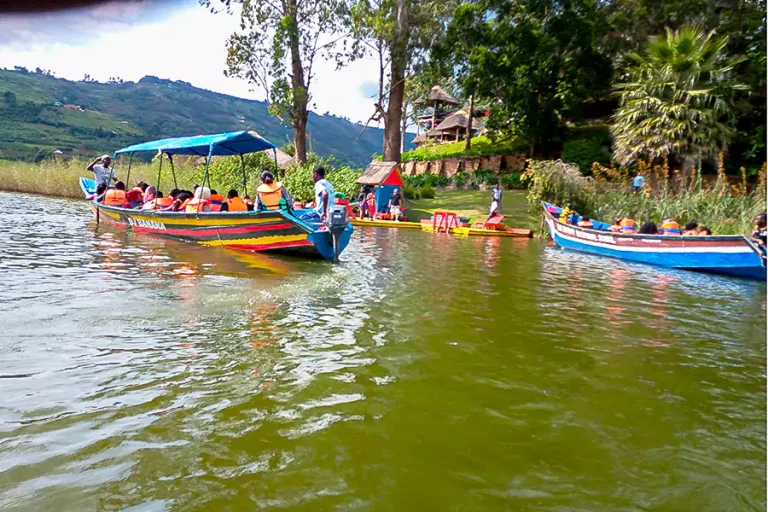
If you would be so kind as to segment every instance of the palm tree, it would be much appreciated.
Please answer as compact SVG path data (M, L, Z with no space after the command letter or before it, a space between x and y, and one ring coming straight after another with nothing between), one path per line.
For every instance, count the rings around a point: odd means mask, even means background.
M630 70L628 82L615 86L620 95L620 106L613 116L611 130L614 140L615 159L624 166L642 157L654 160L667 156L684 160L684 175L688 174L697 162L725 149L735 132L732 126L733 98L735 91L747 88L731 79L731 70L744 58L729 58L725 51L728 37L716 37L714 31L707 32L693 25L674 31L667 29L666 36L651 37L645 56L629 55L635 64Z

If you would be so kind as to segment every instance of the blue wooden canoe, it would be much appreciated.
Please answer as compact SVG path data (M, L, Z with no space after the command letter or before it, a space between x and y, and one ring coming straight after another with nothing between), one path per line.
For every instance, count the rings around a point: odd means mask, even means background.
M592 220L595 228L589 229L559 222L560 207L543 202L544 215L550 235L557 245L566 249L664 267L727 275L766 281L765 252L744 236L675 236L653 235L632 235L610 232L608 224Z

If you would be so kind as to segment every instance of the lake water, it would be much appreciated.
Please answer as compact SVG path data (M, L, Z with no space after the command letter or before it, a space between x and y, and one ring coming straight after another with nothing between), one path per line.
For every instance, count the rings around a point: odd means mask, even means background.
M408 230L358 229L340 264L230 252L96 228L86 203L0 193L0 510L257 510L622 510L761 511L766 509L766 290L764 284L660 269L563 252L538 240L459 238Z

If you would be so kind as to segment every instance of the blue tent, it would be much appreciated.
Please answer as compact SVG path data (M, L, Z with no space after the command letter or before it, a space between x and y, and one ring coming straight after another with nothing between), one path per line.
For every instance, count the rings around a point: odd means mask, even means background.
M115 155L126 153L131 153L147 151L160 152L171 155L222 156L241 155L276 148L274 144L260 137L256 132L248 131L242 131L217 134L170 138L133 145L116 151Z

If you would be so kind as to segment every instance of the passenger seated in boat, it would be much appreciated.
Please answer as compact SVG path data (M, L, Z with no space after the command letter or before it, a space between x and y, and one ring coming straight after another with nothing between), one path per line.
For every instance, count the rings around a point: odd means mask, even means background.
M103 204L109 206L116 206L123 207L126 201L126 197L125 184L121 181L117 181L115 184L115 188L107 189L104 195Z
M232 189L227 193L227 198L225 202L222 206L222 211L237 212L248 211L247 205L238 195L238 190Z
M103 201L103 194L105 193L106 189L106 185L102 183L99 183L96 188L95 193L92 194L88 196L88 199L95 200L100 203L102 199Z
M618 222L620 228L620 232L626 234L636 234L635 222L634 219L628 218L621 218Z
M594 228L593 224L588 217L584 216L583 216L577 225L580 227L589 228Z
M710 236L712 235L711 231L708 227L704 226L700 226L698 230L698 236Z
M224 198L223 195L219 194L216 190L212 189L211 191L210 204L210 208L212 212L217 212L221 211L222 206L224 202Z
M165 198L162 192L157 192L155 198L143 204L142 209L147 210L164 210L173 204L174 199L170 197Z
M621 228L620 223L622 219L616 219L616 221L609 227L609 231L614 232L620 232Z
M260 177L262 184L257 187L257 194L258 204L257 211L268 210L288 210L292 209L293 199L285 187L279 182L275 182L273 174L268 171L263 171Z
M167 208L168 211L184 211L185 207L189 200L193 199L193 194L189 191L182 190L177 193L173 202L170 207Z
M761 247L766 247L767 237L767 217L766 213L761 213L755 217L754 221L754 228L751 237L752 241Z
M252 200L249 195L244 195L243 200L247 207L247 211L253 211L254 209L254 204Z
M640 227L639 234L650 235L658 235L659 233L657 225L653 221L648 221Z
M142 182L137 182L135 187L127 191L126 195L125 208L136 208L142 206L144 191L141 186Z
M142 201L145 204L149 202L154 200L156 195L156 188L153 186L147 186L144 190Z
M193 198L186 203L185 209L186 213L210 212L211 210L209 205L210 201L211 192L208 187L198 187L194 192Z
M696 236L699 234L698 231L698 223L695 221L691 221L684 226L683 231L683 236Z
M572 208L572 204L568 203L561 211L559 218L560 222L568 224L571 220L571 216L575 213Z
M660 229L662 235L673 236L678 236L682 235L679 224L673 219L665 219L661 224Z

